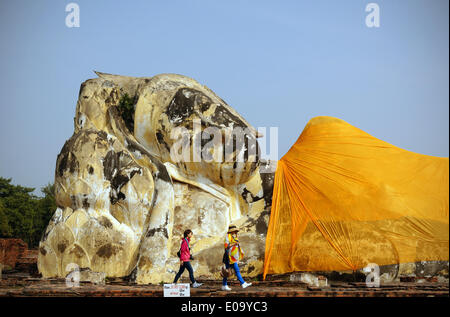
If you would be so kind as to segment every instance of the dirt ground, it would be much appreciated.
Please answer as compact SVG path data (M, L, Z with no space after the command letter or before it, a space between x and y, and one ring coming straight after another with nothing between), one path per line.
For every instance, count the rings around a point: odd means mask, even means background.
M229 281L230 291L221 291L221 280L198 280L203 285L198 288L190 288L190 297L329 297L449 297L449 284L432 280L411 281L382 284L377 288L367 287L365 283L357 282L327 281L327 286L315 287L301 282L284 279L278 279L262 281L251 281L253 285L243 290L237 281ZM68 287L63 279L47 279L32 277L29 273L17 272L3 273L0 283L0 297L163 297L163 285L138 285L121 279L109 280L104 284L95 284L88 282L81 282L78 287ZM188 283L187 278L183 277L180 283Z

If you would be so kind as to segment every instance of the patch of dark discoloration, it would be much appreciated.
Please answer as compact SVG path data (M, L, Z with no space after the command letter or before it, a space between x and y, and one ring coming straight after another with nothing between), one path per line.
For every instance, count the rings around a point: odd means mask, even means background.
M125 199L126 198L124 193L120 192L121 188L137 173L141 174L142 170L132 159L130 155L122 151L118 152L115 152L111 150L106 155L103 162L104 172L105 179L109 180L111 185L110 198L111 203L114 204L121 199Z
M168 233L167 227L169 223L169 214L170 213L166 212L164 224L163 223L160 227L151 229L147 231L146 237L153 237L157 232L161 232L167 240L169 238Z
M87 197L84 197L82 201L83 208L87 210L90 206L89 201Z
M250 229L254 227L257 234L261 234L265 235L267 234L268 224L265 219L265 215L270 215L270 212L267 210L263 210L259 215L257 219L256 219L249 217L245 225L245 227Z
M119 90L115 88L114 88L110 91L109 95L106 96L105 101L105 105L108 107L112 106L116 106L119 102L120 96ZM107 93L106 92L105 89L103 92Z
M96 137L95 140L95 144L97 148L106 148L107 144L107 136L106 132L90 129L88 130L82 130L74 134L70 139L66 141L60 153L57 158L56 171L56 176L62 177L65 171L70 171L68 172L73 173L79 170L79 163L77 158L74 154L78 149L87 144L92 144L92 141L90 137L93 133Z
M91 173L91 176L94 172L94 168L91 166L89 166L88 171L90 175Z
M71 199L72 206L77 206L77 197L74 195L70 195L70 199Z
M123 193L119 191L117 195L117 199L116 201L120 200L124 200L126 199L126 195Z
M68 154L63 154L58 158L57 163L56 169L58 173L59 176L62 177L64 173L64 172L67 168ZM61 158L60 160L58 159Z
M166 228L161 228L161 227L159 228L154 228L147 231L146 237L153 237L157 232L161 232L167 240L168 238L168 232Z
M239 117L231 113L225 106L221 104L217 104L216 109L215 107L214 113L211 117L212 122L219 125L230 126L230 123L233 123L233 127L240 127L244 130L247 126Z
M266 214L267 215L270 215L270 212L266 210L265 210L262 212L261 213L256 221L256 227L255 225L256 232L257 234L261 234L266 235L267 233L268 228L268 224L265 219Z
M66 152L68 153L62 154L61 158L58 163L57 166L58 175L61 177L63 176L64 172L68 170L71 173L73 173L79 169L79 163L75 155L71 152Z
M157 139L160 144L164 144L163 143L165 144L164 137L161 131L159 130L157 130L156 135Z
M148 238L154 237L158 232L163 234L162 235L167 239L169 239L169 234L167 228L169 224L169 212L167 211L165 215L165 220L163 224L160 227L156 228L148 229L146 234L145 237ZM154 195L156 196L158 195L158 191L155 191ZM155 196L155 200L156 202L156 198Z
M202 113L206 111L210 108L213 103L211 99L202 92L198 90L190 88L180 88L175 94L165 112L169 119L175 126L179 126L181 124L186 121L186 119L196 112L198 113Z
M274 183L274 179L275 173L260 173L265 202L265 208L270 207L272 204L273 189Z
M101 225L105 227L110 229L111 227L112 229L113 225L109 219L104 216L100 217L98 221L100 224Z
M164 146L169 153L170 153L170 147L165 140L162 131L158 130L156 132L156 136L159 144L164 145Z
M242 198L248 203L252 203L253 201L253 196L250 191L248 191L246 187L244 187L241 193Z
M165 112L171 122L177 126L182 123L194 113L195 101L195 96L199 93L199 91L187 88L183 88L178 90L175 94L166 111Z
M67 246L64 240L63 242L62 242L58 244L57 243L57 248L60 253L63 253L65 250Z
M110 258L110 257L115 255L119 250L119 246L115 246L110 243L108 243L99 248L97 252L96 251L96 255L102 258Z
M175 94L166 111L165 112L171 122L176 126L180 125L187 122L187 118L191 117L196 111L199 117L205 112L209 110L213 104L217 105L214 112L210 117L210 126L220 127L229 126L240 127L244 130L247 126L238 116L233 114L227 107L225 102L221 99L222 103L217 103L213 103L212 99L202 92L198 90L190 88L180 88Z
M248 191L246 187L244 187L241 193L242 198L248 203L252 203L264 198L263 196L254 195L249 191Z
M105 131L101 130L96 133L96 143L106 143L107 141L107 133Z
M44 256L48 253L47 252L44 247L40 247L39 249L40 253Z

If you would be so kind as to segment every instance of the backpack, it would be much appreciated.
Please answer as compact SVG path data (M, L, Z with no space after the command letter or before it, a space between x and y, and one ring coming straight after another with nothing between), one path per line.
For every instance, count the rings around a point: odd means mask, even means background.
M223 278L227 278L231 276L232 276L233 272L232 274L232 269L230 266L227 270L225 263L221 268L221 270L220 274Z
M228 251L226 248L225 250L222 261L223 263L220 274L222 277L227 278L231 276L232 274L232 269L231 267L227 268L226 266L228 265L229 267L229 260Z

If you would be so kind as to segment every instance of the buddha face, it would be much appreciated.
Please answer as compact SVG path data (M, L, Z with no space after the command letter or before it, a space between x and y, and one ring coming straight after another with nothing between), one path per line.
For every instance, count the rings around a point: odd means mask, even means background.
M255 129L221 99L211 92L202 87L181 87L175 90L163 100L157 96L158 92L154 90L150 93L139 98L136 109L135 126L135 134L140 143L147 147L164 162L169 162L175 165L184 176L190 178L205 178L215 183L223 186L236 185L246 182L255 172L259 164L259 147L256 139L258 135Z

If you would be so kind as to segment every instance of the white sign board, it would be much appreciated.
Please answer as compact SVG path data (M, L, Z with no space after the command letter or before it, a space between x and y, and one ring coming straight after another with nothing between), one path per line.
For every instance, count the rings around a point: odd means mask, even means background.
M164 297L190 297L190 284L185 284L182 283L178 284L164 284Z

